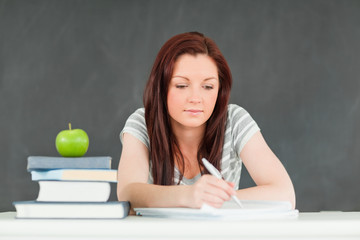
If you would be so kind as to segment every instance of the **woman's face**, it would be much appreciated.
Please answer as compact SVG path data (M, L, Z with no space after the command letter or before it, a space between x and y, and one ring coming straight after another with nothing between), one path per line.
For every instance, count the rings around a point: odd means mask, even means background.
M218 94L219 86L218 71L215 62L208 56L204 54L191 55L189 54L184 54L179 57L175 63L172 77L169 86L167 99L168 111L170 116L172 127L191 128L203 127L213 112L216 102Z

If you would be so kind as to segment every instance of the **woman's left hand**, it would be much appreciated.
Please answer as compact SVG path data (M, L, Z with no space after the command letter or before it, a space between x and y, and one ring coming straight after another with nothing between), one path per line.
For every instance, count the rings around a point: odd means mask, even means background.
M187 197L188 201L188 206L194 208L201 208L204 203L214 207L219 208L223 205L224 202L230 200L231 196L236 194L234 187L234 183L228 182L222 179L219 179L211 175L206 174L201 177L194 185L189 186L189 193Z

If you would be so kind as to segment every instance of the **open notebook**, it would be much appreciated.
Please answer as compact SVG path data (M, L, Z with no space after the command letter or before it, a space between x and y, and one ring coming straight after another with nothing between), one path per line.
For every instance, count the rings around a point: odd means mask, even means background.
M292 210L290 202L274 201L264 201L242 200L243 208L240 208L235 202L231 201L225 202L222 208L218 209L204 204L201 209L185 208L134 208L136 215L156 217L173 218L198 219L219 219L238 220L261 219L298 218L298 210Z

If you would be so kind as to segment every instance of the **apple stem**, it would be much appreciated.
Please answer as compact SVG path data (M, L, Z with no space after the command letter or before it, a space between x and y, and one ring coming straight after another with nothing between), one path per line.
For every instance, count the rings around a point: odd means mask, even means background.
M69 123L69 130L71 130L71 123Z

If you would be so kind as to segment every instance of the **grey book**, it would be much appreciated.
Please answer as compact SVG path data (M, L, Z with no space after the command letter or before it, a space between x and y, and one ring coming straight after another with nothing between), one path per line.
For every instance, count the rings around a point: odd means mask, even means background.
M73 169L111 169L111 162L112 158L109 156L103 156L81 157L62 157L40 156L28 156L27 171L46 169L60 169L64 168Z
M57 219L120 219L125 217L128 215L130 207L129 202L124 201L116 202L49 202L27 201L18 201L13 203L16 209L16 218L34 218Z

